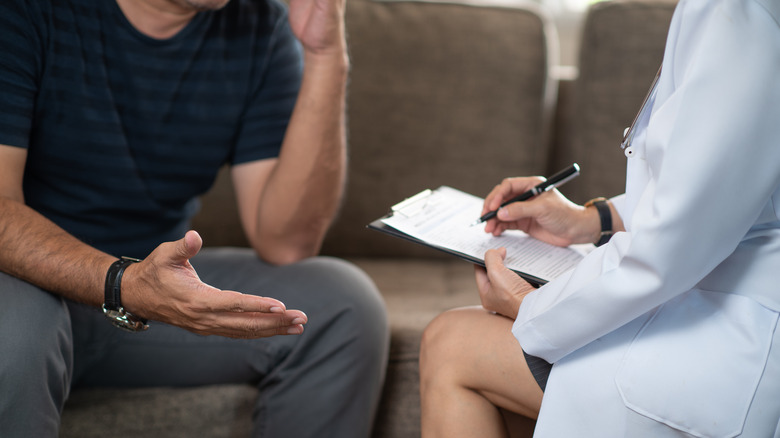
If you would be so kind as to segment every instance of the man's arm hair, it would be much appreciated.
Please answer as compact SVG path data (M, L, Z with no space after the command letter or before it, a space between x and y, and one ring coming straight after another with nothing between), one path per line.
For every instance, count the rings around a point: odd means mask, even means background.
M104 274L115 258L83 243L25 204L22 188L22 179L27 153L26 149L0 145L0 270L50 291L64 296L72 300L94 305L102 304Z

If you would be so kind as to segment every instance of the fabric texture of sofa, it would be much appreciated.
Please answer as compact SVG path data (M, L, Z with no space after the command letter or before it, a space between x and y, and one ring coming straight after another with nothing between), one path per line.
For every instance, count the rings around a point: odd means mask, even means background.
M370 274L385 298L391 321L391 349L385 386L374 429L374 437L419 437L419 344L422 331L431 319L448 308L478 304L471 265L422 247L366 229L367 224L387 212L389 206L424 189L448 185L482 196L506 175L549 174L575 161L582 166L582 176L561 190L579 203L598 195L611 196L622 192L625 162L618 147L624 127L629 125L659 64L675 0L616 0L596 4L589 9L583 28L578 78L572 81L555 81L549 68L557 62L557 43L551 18L535 5L495 6L432 2L350 0L346 12L352 64L348 98L349 178L345 203L325 242L323 254L347 258ZM63 414L61 438L103 437L113 431L150 437L248 437L255 389L245 384L196 388L78 389L73 391ZM229 180L223 171L211 192L204 197L202 211L192 225L210 246L246 246L241 234ZM529 433L533 423L508 416L520 433Z

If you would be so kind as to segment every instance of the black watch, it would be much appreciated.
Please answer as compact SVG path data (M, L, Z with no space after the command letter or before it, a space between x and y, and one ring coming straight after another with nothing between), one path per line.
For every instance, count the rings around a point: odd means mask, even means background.
M606 198L602 197L591 199L586 203L585 207L595 206L599 215L601 227L601 233L599 238L595 245L597 246L601 246L608 242L614 233L612 229L613 228L612 221L612 215Z
M135 316L125 310L121 304L121 282L124 271L128 266L141 260L128 257L122 257L109 267L106 277L105 288L105 301L102 307L105 316L117 327L130 332L146 331L149 327L146 320Z

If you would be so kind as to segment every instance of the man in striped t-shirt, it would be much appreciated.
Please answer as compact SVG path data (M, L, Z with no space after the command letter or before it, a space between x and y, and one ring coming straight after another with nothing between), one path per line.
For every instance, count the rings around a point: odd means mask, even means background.
M266 436L368 436L379 394L387 351L387 316L372 281L344 261L315 257L340 200L345 176L344 95L349 64L344 33L344 0L291 0L289 10L277 0L3 0L0 4L0 220L0 418L0 437L56 437L61 409L71 386L201 385L231 382L258 382L256 434ZM242 223L253 249L201 250L201 237L188 229L199 196L208 190L222 164L230 164ZM114 329L105 316L130 331ZM282 302L306 311L287 309Z

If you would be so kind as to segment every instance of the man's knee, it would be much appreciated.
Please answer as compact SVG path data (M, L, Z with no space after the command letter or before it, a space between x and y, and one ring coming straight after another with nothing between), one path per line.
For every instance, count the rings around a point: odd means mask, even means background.
M368 275L354 265L341 259L326 257L319 257L306 261L306 274L312 284L311 297L317 296L314 301L321 310L326 310L337 319L344 332L360 333L365 345L361 348L377 348L380 352L386 349L389 328L385 303L375 285Z
M339 259L327 257L319 257L305 261L305 275L310 286L310 297L327 302L330 305L340 308L339 312L349 308L362 317L355 320L359 323L361 321L375 325L387 326L387 316L384 302L379 292L370 277L357 267L349 262Z

